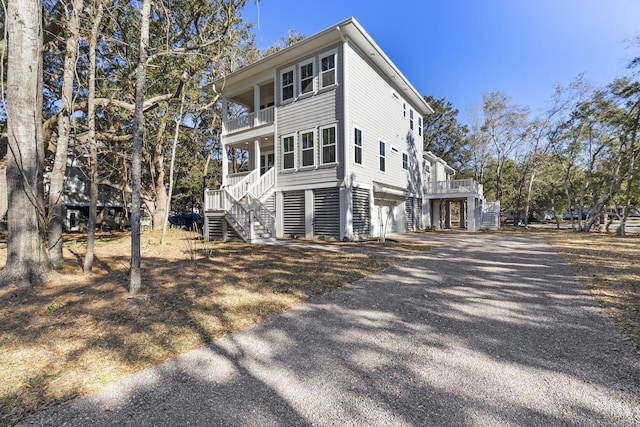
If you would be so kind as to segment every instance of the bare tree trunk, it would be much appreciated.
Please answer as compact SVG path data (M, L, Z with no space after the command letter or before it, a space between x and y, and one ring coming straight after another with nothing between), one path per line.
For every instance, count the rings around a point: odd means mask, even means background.
M132 176L131 233L131 256L129 293L138 293L141 288L141 254L140 235L141 231L140 216L141 201L140 197L141 189L141 168L142 146L144 134L144 113L143 109L145 89L146 65L148 55L151 0L144 0L141 13L141 30L139 50L139 61L136 72L136 87L134 121L134 131L132 159Z
M8 36L7 102L6 106L8 137L7 183L8 189L8 227L7 260L0 282L0 286L12 285L23 288L49 280L52 272L46 245L46 224L42 176L44 151L42 140L42 49L43 43L42 20L42 3L38 0L9 0L6 18Z
M524 216L525 214L524 222L525 220L525 226L529 226L529 214L531 197L533 189L534 179L535 181L536 172L534 168L531 173L528 185L526 198L525 201Z
M88 106L89 146L90 152L89 167L90 189L90 200L88 224L86 250L83 267L83 272L87 274L91 273L93 264L94 254L94 247L97 211L98 191L99 193L97 162L98 162L97 147L95 127L95 100L96 66L97 36L100 23L102 19L103 9L102 0L95 0L92 9L93 17L93 21L90 38L89 55L90 67L89 65Z
M63 224L63 196L71 121L71 117L73 113L73 97L79 33L79 18L83 8L83 0L72 0L72 10L67 10L67 24L68 36L66 42L61 99L61 112L58 116L58 133L55 158L50 181L48 227L48 234L51 262L54 268L60 268L64 265L62 236Z
M174 172L176 151L180 127L184 110L184 106L186 91L185 89L182 95L179 114L175 121L175 129L172 148L169 176L169 185L165 213L169 213L173 189L174 179ZM165 218L162 229L161 246L164 245L166 236L167 224L167 219Z

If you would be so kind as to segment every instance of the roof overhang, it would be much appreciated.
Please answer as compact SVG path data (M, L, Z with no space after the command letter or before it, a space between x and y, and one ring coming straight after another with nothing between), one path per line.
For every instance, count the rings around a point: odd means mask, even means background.
M368 55L370 59L383 74L389 77L389 83L408 101L413 105L420 114L424 115L433 113L432 109L423 97L393 63L354 17L350 18L264 58L214 81L213 85L216 92L231 96L235 95L234 91L247 90L243 84L248 79L261 80L263 75L265 80L273 76L273 70L278 67L298 60L304 53L318 50L347 40L355 45L359 50Z

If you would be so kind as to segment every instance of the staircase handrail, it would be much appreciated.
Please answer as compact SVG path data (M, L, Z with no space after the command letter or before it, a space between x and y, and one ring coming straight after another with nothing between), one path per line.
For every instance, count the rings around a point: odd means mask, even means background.
M230 217L239 225L242 230L237 230L246 236L246 240L252 240L252 212L243 205L240 201L235 199L229 188L224 188L225 200L225 209Z
M254 214L254 219L257 219L265 228L269 233L269 234L273 234L273 231L275 223L275 214L268 209L260 200L260 199L250 192L248 192L247 195L248 200L250 209Z
M232 186L228 188L229 192L236 201L241 199L245 195L249 189L250 185L255 181L256 177L259 173L259 169L254 169L253 171L244 177L239 182Z
M248 191L252 193L255 197L260 198L271 188L275 185L275 177L276 179L275 167L272 167L268 170L254 182L248 185Z

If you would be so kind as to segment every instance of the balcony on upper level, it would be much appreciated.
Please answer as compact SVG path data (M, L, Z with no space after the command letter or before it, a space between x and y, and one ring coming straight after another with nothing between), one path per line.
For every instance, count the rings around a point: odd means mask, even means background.
M223 107L223 135L231 135L269 125L274 123L275 119L274 94L274 82L272 80L261 84L255 84L235 94L224 96L222 101Z
M433 198L460 198L465 197L468 195L476 195L483 196L483 186L472 179L461 179L459 180L436 181L427 183L426 190L427 195Z
M242 114L235 118L224 121L223 126L223 134L227 135L266 125L272 124L274 122L275 112L275 107L273 106L261 110L256 113L248 113Z

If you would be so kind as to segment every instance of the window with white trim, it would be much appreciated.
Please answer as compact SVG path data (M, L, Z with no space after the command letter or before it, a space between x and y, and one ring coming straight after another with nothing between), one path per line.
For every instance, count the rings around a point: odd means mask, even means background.
M420 116L418 116L418 132L419 136L422 136L423 126L422 117Z
M380 140L379 143L379 169L382 173L386 170L386 145L384 141Z
M326 55L321 55L320 64L320 84L321 88L323 88L336 84L336 58L337 54L334 52Z
M413 109L410 109L409 111L410 125L410 129L413 130L414 128L414 113Z
M301 64L299 68L300 82L300 93L304 94L313 92L314 88L314 65L313 61Z
M362 130L356 127L354 127L354 163L361 165L362 165Z
M336 163L336 125L327 127L321 129L321 163L323 164Z
M402 155L402 167L404 170L408 170L408 153L403 152Z
M294 69L289 69L281 72L281 93L282 97L281 100L284 101L294 98Z
M283 157L282 168L283 170L295 168L295 146L294 135L282 137L282 149Z
M300 138L301 142L302 164L303 167L308 166L315 166L315 131L302 132Z
M406 102L403 102L403 117L405 117L406 119L407 113L407 107Z

